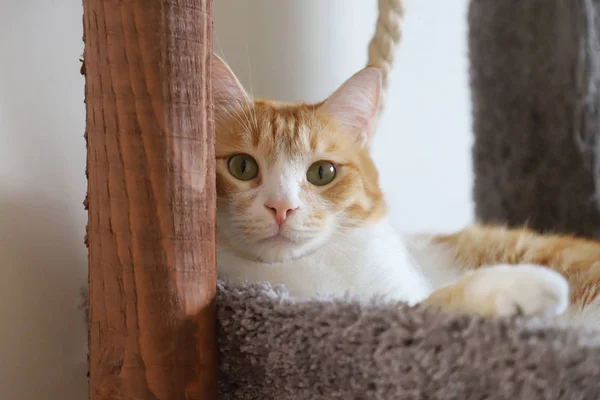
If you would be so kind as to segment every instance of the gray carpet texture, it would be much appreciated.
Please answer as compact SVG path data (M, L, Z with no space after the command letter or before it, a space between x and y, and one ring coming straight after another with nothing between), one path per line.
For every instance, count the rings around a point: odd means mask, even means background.
M220 399L298 400L339 399L347 400L438 399L456 400L483 399L533 399L596 400L600 398L600 337L531 321L485 320L471 316L446 314L421 306L411 307L405 304L362 304L349 300L296 302L288 298L285 290L255 283L244 287L229 286L221 282L218 288L219 343L220 349Z
M535 230L569 233L596 238L600 238L600 222L598 186L600 181L598 136L600 121L600 0L471 0L468 18L470 73L475 141L473 155L475 177L474 194L477 218L484 223L500 223L515 226L527 225Z

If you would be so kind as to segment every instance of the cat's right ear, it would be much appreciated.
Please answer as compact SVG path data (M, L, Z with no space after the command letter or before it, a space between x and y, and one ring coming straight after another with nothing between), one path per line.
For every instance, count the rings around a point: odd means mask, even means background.
M231 108L243 106L251 100L233 72L223 60L217 55L213 53L213 97L214 103L215 119L229 113Z
M374 67L366 67L352 76L335 91L318 109L323 112L340 126L355 137L357 142L362 146L367 146L372 136L374 123L377 116L382 88L382 78L381 71Z

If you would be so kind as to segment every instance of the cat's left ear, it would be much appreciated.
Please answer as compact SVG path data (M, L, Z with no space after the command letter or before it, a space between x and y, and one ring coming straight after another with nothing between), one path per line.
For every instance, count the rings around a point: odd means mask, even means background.
M215 117L217 120L221 117L227 116L232 108L242 107L246 105L250 102L250 98L233 72L229 67L217 54L213 53L213 94Z
M324 113L331 119L350 134L355 135L358 142L363 146L367 146L372 136L372 131L377 114L380 102L382 83L382 76L380 70L375 67L367 67L352 76L335 91L318 109Z

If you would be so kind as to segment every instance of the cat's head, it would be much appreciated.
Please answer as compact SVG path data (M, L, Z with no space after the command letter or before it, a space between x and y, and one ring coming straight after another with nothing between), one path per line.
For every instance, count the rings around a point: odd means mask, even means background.
M285 104L272 101L252 99L244 90L233 73L222 60L215 56L213 78L216 132L217 228L219 245L247 259L275 262L299 258L334 240L344 241L344 232L349 228L366 226L380 219L385 213L385 205L378 181L378 174L369 154L368 149L380 99L381 75L377 68L365 68L350 78L328 98L317 104Z

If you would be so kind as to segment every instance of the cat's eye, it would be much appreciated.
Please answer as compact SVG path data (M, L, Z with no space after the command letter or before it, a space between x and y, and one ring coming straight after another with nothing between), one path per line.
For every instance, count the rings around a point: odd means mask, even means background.
M316 162L311 165L307 171L306 177L308 181L312 184L316 186L324 186L330 183L335 179L336 173L336 169L333 163L326 161L322 160Z
M231 157L228 162L228 169L232 176L233 176L237 179L244 181L248 181L253 179L257 177L259 169L256 161L250 156L246 154L238 154Z

